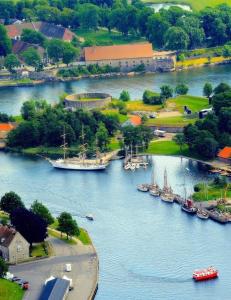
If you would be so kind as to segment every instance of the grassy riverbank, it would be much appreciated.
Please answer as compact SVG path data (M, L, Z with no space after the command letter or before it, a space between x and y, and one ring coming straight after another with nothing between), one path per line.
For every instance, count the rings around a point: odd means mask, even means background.
M34 81L28 78L23 78L25 79L15 80L4 80L0 81L0 87L7 87L23 85L27 85L34 84Z
M24 292L21 287L17 284L10 281L4 279L0 279L0 300L19 300L23 299Z
M222 56L218 56L220 57L210 57L212 58L207 57L193 58L186 59L183 61L182 62L178 61L176 64L176 68L180 69L181 68L190 68L190 67L194 68L205 65L204 66L212 64L221 64L226 62L230 60Z
M167 141L155 140L151 142L148 148L148 149L144 152L148 154L165 155L177 155L190 156L189 150L187 146L186 145L182 148L182 152L179 146L173 141Z
M215 184L214 182L210 182L207 186L205 183L200 183L195 186L198 191L193 194L193 200L195 201L199 201L218 200L225 197L226 198L231 198L231 188L226 185L222 184Z

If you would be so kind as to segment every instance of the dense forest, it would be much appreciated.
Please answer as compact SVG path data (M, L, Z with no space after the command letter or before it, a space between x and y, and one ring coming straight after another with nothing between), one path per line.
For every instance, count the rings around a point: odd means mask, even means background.
M110 32L113 28L125 35L131 34L144 37L154 44L154 48L174 50L181 50L198 48L203 46L208 47L227 44L231 38L231 7L224 4L213 8L206 8L199 12L195 12L185 11L178 7L172 7L168 10L163 9L155 13L153 9L144 4L139 0L133 0L130 5L127 0L39 0L27 1L23 0L16 1L0 0L0 18L5 19L5 24L7 24L11 18L24 19L28 21L37 20L60 24L73 30L80 28L95 30L99 27L105 27Z
M231 86L224 83L220 83L213 91L212 102L214 113L208 114L206 118L202 120L198 120L194 125L190 124L184 128L184 138L190 149L190 150L198 155L207 159L212 159L216 156L218 149L227 146L231 146Z

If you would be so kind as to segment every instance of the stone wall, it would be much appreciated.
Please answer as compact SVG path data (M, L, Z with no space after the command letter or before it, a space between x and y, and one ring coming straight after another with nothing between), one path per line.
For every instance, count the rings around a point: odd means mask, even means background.
M153 131L157 130L161 130L165 131L169 133L182 133L183 131L183 127L179 127L167 126L157 126L151 125L153 126L149 126Z
M66 96L66 97L64 101L65 108L70 109L85 108L89 109L100 108L105 106L110 103L112 99L111 95L103 93L83 93L81 94L75 94ZM84 98L88 98L91 99L92 97L92 100L80 100ZM96 99L98 100L94 100L94 98Z

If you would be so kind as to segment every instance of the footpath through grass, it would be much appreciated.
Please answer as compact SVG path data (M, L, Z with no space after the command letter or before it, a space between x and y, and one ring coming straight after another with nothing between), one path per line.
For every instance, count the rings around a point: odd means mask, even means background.
M0 279L0 300L19 300L23 299L24 292L21 287L17 284L10 281L4 279Z

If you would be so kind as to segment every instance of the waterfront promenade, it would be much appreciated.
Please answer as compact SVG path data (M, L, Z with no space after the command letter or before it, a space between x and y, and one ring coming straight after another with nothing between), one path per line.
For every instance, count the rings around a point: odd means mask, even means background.
M62 277L65 275L72 279L74 289L68 293L68 300L91 300L97 287L98 281L98 258L95 249L92 245L83 245L79 241L77 245L70 245L57 238L49 237L48 241L51 243L55 255L49 258L28 263L25 263L10 267L10 272L19 277L30 282L30 289L25 293L24 300L38 300L44 284L45 280L51 276L58 277ZM65 264L69 262L72 266L71 272L65 272Z

